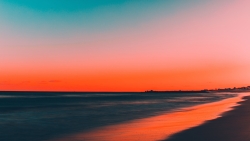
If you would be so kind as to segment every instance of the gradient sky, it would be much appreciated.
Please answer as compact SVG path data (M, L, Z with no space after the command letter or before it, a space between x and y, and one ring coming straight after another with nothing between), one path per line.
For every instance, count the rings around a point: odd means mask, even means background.
M245 0L143 0L44 0L0 0L0 90L31 90L54 91L141 91L153 89L158 90L189 90L246 86L250 85L250 59L249 55L250 47L250 7L250 2Z

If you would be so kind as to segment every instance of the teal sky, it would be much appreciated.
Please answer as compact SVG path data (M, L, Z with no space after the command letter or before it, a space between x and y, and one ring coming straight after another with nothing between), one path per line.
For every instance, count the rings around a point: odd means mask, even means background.
M50 33L50 35L55 35L64 33L75 32L79 31L86 32L86 34L104 32L110 32L110 30L115 30L125 28L136 28L141 25L150 21L160 18L173 15L177 12L193 5L200 3L200 1L192 0L190 1L178 0L106 0L57 0L2 0L0 4L1 9L0 14L4 23L16 31L25 33L26 34L42 35Z
M249 85L250 75L249 76L250 67L248 53L250 43L249 38L250 29L249 10L250 2L233 0L157 0L0 0L0 61L0 76L0 90L52 90L107 91L143 91L148 89L161 90L197 89L240 86ZM52 84L55 79L57 83Z

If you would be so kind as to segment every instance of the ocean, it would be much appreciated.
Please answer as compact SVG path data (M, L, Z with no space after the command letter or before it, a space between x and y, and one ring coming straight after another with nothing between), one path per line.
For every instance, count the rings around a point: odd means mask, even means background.
M196 93L198 92L190 93L177 92L171 93L158 93L154 92L146 93L99 93L92 93L54 92L0 92L0 141L42 141L55 139L77 133L92 131L101 127L122 123L136 119L141 119L158 115L165 113L177 112L181 108L207 103L213 102L236 96L238 94L226 93L205 92Z

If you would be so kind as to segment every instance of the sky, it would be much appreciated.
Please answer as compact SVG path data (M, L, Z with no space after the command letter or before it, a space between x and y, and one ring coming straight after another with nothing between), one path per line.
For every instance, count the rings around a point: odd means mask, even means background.
M248 56L250 49L250 21L249 17L250 11L250 2L245 0L135 0L37 0L0 0L0 90L51 91L134 91L157 90L196 90L246 86L250 85L250 60Z

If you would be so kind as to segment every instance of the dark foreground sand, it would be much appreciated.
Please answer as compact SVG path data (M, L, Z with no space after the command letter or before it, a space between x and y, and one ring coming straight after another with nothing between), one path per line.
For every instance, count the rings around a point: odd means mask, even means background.
M250 141L250 97L245 97L243 98L248 100L240 102L241 105L236 107L235 108L234 110L227 112L221 117L207 122L204 124L200 126L192 128L176 134L165 140L166 141Z
M67 135L63 137L54 139L51 141L156 141L163 140L167 138L176 133L178 133L187 129L201 125L208 120L217 119L218 115L232 109L231 107L235 106L237 102L242 101L242 97L250 94L242 94L235 97L230 98L219 101L183 108L177 111L163 114L156 115L151 117L133 120L128 122L102 127L86 132L82 132L70 135ZM179 140L186 141L186 138Z

